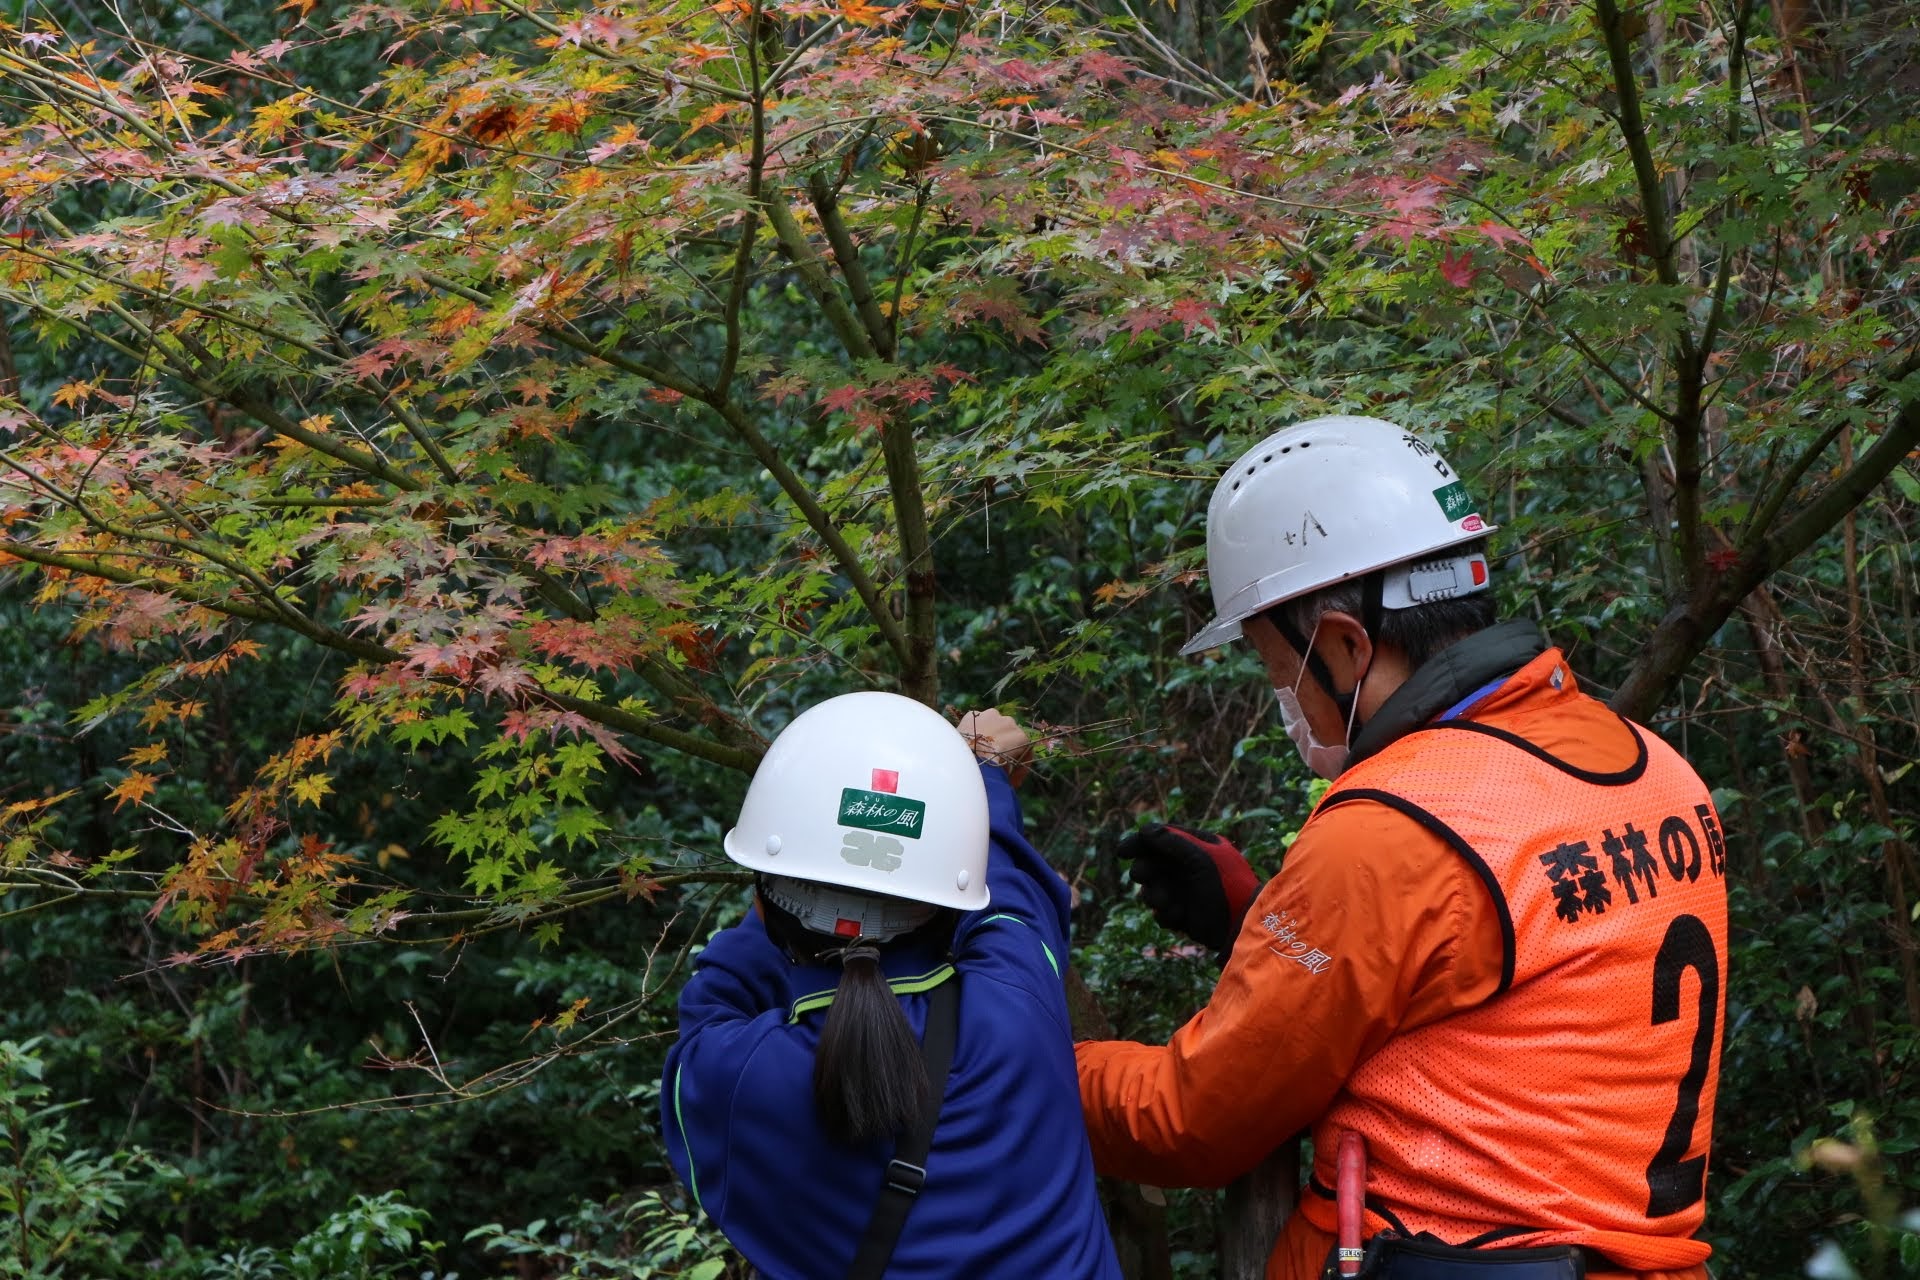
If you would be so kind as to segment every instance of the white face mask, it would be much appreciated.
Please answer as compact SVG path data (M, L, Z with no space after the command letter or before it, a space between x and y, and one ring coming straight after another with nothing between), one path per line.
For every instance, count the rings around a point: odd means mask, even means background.
M1308 768L1323 779L1334 780L1344 771L1349 756L1353 722L1358 706L1360 690L1364 683L1365 673L1356 687L1346 726L1346 739L1337 744L1324 744L1318 741L1297 695L1297 689L1308 668L1303 653L1300 671L1292 688L1275 687L1273 691L1281 711L1284 728ZM1308 641L1308 654L1317 636L1318 622Z

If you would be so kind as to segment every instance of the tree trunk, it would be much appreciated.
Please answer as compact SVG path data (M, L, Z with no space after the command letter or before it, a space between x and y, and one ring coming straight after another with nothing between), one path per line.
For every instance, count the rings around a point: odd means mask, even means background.
M1298 1139L1286 1142L1254 1170L1232 1183L1225 1192L1219 1241L1222 1280L1261 1280L1269 1253L1298 1196L1300 1160ZM1165 1203L1157 1189L1140 1187L1114 1179L1101 1179L1110 1225L1126 1280L1169 1280L1172 1274L1165 1219ZM1069 969L1065 981L1075 1038L1109 1039L1114 1035L1111 1021L1074 970Z
M1286 1141L1251 1172L1238 1179L1226 1189L1220 1238L1221 1280L1261 1280L1274 1243L1297 1198L1300 1168L1300 1145L1297 1138Z
M1123 1276L1128 1280L1172 1280L1171 1257L1165 1218L1165 1199L1157 1189L1144 1188L1115 1178L1100 1178L1100 1190ZM1073 1033L1076 1039L1113 1039L1113 1023L1074 969L1068 968L1064 979Z
M1882 866L1891 910L1888 923L1904 989L1909 1025L1920 1025L1920 965L1909 902L1907 871L1912 852L1907 842L1896 833L1868 710L1867 685L1866 621L1859 583L1857 516L1850 509L1843 523L1843 563L1848 609L1849 698L1855 720L1857 762L1875 822L1889 833L1881 843ZM1842 466L1853 464L1852 431L1850 427L1840 437Z

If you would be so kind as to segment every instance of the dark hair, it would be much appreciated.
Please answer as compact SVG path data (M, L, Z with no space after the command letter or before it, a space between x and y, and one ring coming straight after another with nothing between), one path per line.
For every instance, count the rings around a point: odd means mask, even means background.
M877 948L863 948L843 961L843 972L816 1047L813 1083L814 1100L823 1126L835 1139L850 1143L896 1135L912 1125L924 1108L929 1087L918 1043L895 994L880 973Z
M1439 651L1498 622L1497 608L1491 589L1471 595L1384 611L1372 637L1375 643L1394 647L1404 655L1410 670L1417 670ZM1365 606L1365 576L1337 583L1276 607L1303 639L1310 637L1321 616L1329 612L1342 612L1361 619ZM1477 542L1453 549L1453 554L1484 551L1484 542Z
M796 959L813 964L839 959L843 970L815 1050L813 1093L821 1124L835 1140L848 1144L897 1135L919 1119L929 1088L919 1043L896 995L881 973L877 943L848 948L848 940L814 933L763 894L759 900L770 938ZM901 940L926 937L940 931L951 937L955 915L945 911Z

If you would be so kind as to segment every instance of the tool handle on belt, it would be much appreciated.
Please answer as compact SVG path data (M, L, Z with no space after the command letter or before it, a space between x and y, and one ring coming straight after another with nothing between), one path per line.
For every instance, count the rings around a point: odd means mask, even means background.
M1336 1202L1338 1222L1338 1275L1349 1278L1360 1275L1363 1263L1363 1235L1366 1162L1365 1140L1359 1132L1349 1130L1343 1133L1338 1146Z

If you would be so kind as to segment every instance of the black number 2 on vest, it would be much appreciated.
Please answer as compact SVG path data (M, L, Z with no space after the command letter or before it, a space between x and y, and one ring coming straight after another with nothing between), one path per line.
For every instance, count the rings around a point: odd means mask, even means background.
M1675 917L1656 956L1653 975L1652 1026L1664 1025L1680 1018L1681 977L1685 969L1693 968L1699 976L1698 1022L1686 1071L1679 1082L1677 1104L1667 1126L1663 1142L1646 1169L1649 1194L1647 1217L1656 1218L1680 1212L1705 1198L1706 1155L1682 1159L1690 1145L1715 1041L1718 1004L1719 970L1712 938L1703 921L1690 913Z

